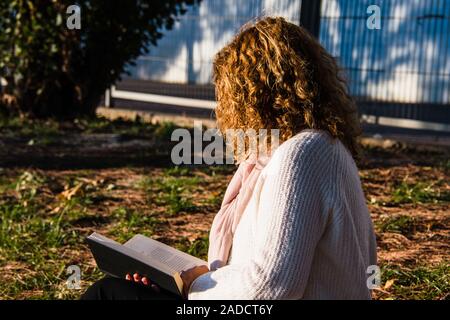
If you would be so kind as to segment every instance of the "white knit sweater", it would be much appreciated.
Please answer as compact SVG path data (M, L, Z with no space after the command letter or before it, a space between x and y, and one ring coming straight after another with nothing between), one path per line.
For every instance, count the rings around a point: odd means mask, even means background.
M324 132L315 130L305 130L280 145L259 177L253 194L234 235L231 257L226 266L198 277L191 286L189 299L370 299L370 291L367 286L367 266L376 264L376 244L372 224L361 186L357 168L350 154L341 142Z

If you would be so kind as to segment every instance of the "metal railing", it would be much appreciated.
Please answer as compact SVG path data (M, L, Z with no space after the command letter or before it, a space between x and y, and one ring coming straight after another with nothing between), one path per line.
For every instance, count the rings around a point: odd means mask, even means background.
M301 16L310 19L304 23L315 28L320 42L338 60L348 79L350 92L355 98L366 121L385 125L444 131L450 131L450 50L449 46L450 22L450 0L393 0L380 2L380 29L369 29L366 22L371 14L366 11L373 1L363 0L321 0L320 21L313 20L314 15L300 14L302 9L317 5L317 1L283 0L270 7L265 6L265 0L238 1L234 0L205 0L181 18L174 30L166 32L158 46L151 49L149 55L139 58L136 67L131 70L132 78L126 78L111 91L111 96L116 102L136 100L161 104L208 108L214 108L214 89L211 83L211 66L214 53L228 41L238 30L240 25L261 15L281 15L298 24Z

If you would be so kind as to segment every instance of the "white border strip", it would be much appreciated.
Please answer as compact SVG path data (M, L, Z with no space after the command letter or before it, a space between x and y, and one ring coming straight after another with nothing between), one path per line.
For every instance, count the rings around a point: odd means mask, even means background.
M128 91L116 90L114 86L111 89L111 97L114 98L125 99L130 100L156 103L181 106L187 107L198 108L214 109L216 105L216 101L189 98L177 97L162 95L144 93L132 92Z
M198 99L187 98L170 96L136 92L116 90L114 86L111 89L111 98L116 98L130 100L172 105L194 108L200 108L213 109L217 106L215 101ZM407 119L368 115L362 115L361 121L366 123L397 127L401 128L416 129L450 132L450 125L446 124Z
M384 126L391 126L395 127L412 129L440 131L450 132L450 125L446 124L430 122L409 119L397 118L386 117L380 116L366 115L362 115L361 121L367 123L372 124L376 124Z

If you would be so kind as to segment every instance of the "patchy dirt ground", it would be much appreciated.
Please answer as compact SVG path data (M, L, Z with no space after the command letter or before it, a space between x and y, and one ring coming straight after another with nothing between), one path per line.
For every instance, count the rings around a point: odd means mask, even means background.
M67 278L66 270L69 265L80 265L82 272L82 289L101 277L83 239L93 231L102 233L122 242L137 233L146 234L204 259L207 251L209 226L219 207L225 188L234 170L233 166L199 166L173 167L167 159L167 147L155 147L155 143L144 143L113 133L69 140L70 144L54 140L36 145L29 142L33 137L21 138L12 143L11 135L0 135L0 143L4 157L0 161L0 299L77 298L82 290L68 290L65 282ZM397 145L387 148L366 146L359 166L361 179L377 234L379 264L383 270L382 286L373 292L376 299L448 299L450 290L450 220L449 149L441 148L432 150ZM110 142L102 144L94 143L91 149L86 149L86 143L78 144L73 141L102 139Z

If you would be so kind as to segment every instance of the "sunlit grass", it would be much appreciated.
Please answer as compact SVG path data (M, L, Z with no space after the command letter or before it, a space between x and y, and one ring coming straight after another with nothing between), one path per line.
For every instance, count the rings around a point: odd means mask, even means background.
M189 196L190 193L198 186L200 179L196 176L191 176L188 169L184 168L176 167L164 170L164 175L158 178L146 177L140 182L140 186L144 189L148 196L148 201L162 206L166 206L168 214L176 214L182 212L193 212L196 208Z
M141 213L136 211L121 207L113 211L112 216L114 220L110 229L109 234L111 236L121 243L125 242L132 238L135 235L139 233L149 237L153 236L155 228L161 224L161 222L157 217L150 215Z
M390 232L399 233L405 235L407 235L415 231L416 221L414 218L408 215L397 215L399 216L387 217L381 219L375 224L379 232Z
M386 265L382 267L382 282L385 286L387 281L392 282L386 290L390 293L387 295L382 295L382 298L391 299L415 299L419 300L440 299L448 299L450 295L450 261L447 261L435 266L420 266L411 269L406 267Z
M191 242L189 240L185 239L180 239L175 245L176 248L185 252L189 253L189 254L205 260L207 260L207 256L209 244L209 241L208 236L204 236L198 238Z
M412 203L416 204L419 203L435 203L439 201L449 201L450 197L449 193L444 193L442 194L435 188L436 182L422 182L410 183L403 181L394 187L392 195L392 201L397 204Z
M83 252L84 259L89 256L84 238L93 230L106 225L105 234L122 243L139 234L151 237L166 227L165 217L175 215L182 212L186 214L197 207L192 204L192 191L202 189L203 178L194 174L190 168L174 167L161 170L157 176L146 176L136 186L152 196L153 205L165 208L163 215L121 206L111 209L107 217L101 217L93 211L111 198L111 193L116 187L108 180L91 178L94 171L81 170L76 174L61 176L57 182L54 178L47 178L44 171L26 170L17 172L15 178L2 178L0 186L8 193L0 196L0 268L7 271L0 275L0 298L5 299L19 298L34 299L77 298L81 292L68 289L65 283L67 278L66 269L71 264L80 265L84 273L83 279L85 286L103 276L98 270L85 265L85 261L72 258L70 252ZM191 242L182 237L173 244L190 254L206 259L208 240L206 235Z
M157 237L190 254L206 260L208 247L208 219L219 209L227 183L236 167L232 165L217 166L182 166L132 169L130 176L110 178L102 171L86 169L76 169L64 174L34 169L0 168L0 271L0 299L76 299L87 286L104 275L94 265L85 240L86 236L95 230L121 242L125 242L136 234ZM375 223L376 233L398 233L408 237L411 244L416 244L416 235L427 236L426 241L432 241L432 237L441 237L447 227L444 220L422 220L421 216L410 214L409 210L417 208L431 214L443 211L449 200L445 178L448 171L448 161L442 161L432 169L439 170L437 179L418 175L390 180L383 178L378 170L360 170L368 199L374 198L376 202L368 204L378 210ZM157 125L134 121L98 119L80 119L64 127L60 123L13 119L10 123L0 122L0 134L29 139L41 144L50 143L60 134L71 133L107 133L125 135L151 136L163 141L169 141L172 130L177 127L172 123ZM450 270L447 263L436 264L424 260L418 265L408 260L396 265L383 264L383 285L390 284L381 295L380 299L448 299ZM67 269L71 265L80 265L82 272L82 290L69 290L66 285ZM384 206L395 210L384 215ZM382 151L381 156L393 156L388 151ZM182 229L179 236L172 228ZM122 168L106 169L114 173ZM201 224L203 228L193 230ZM121 178L131 181L124 183Z

